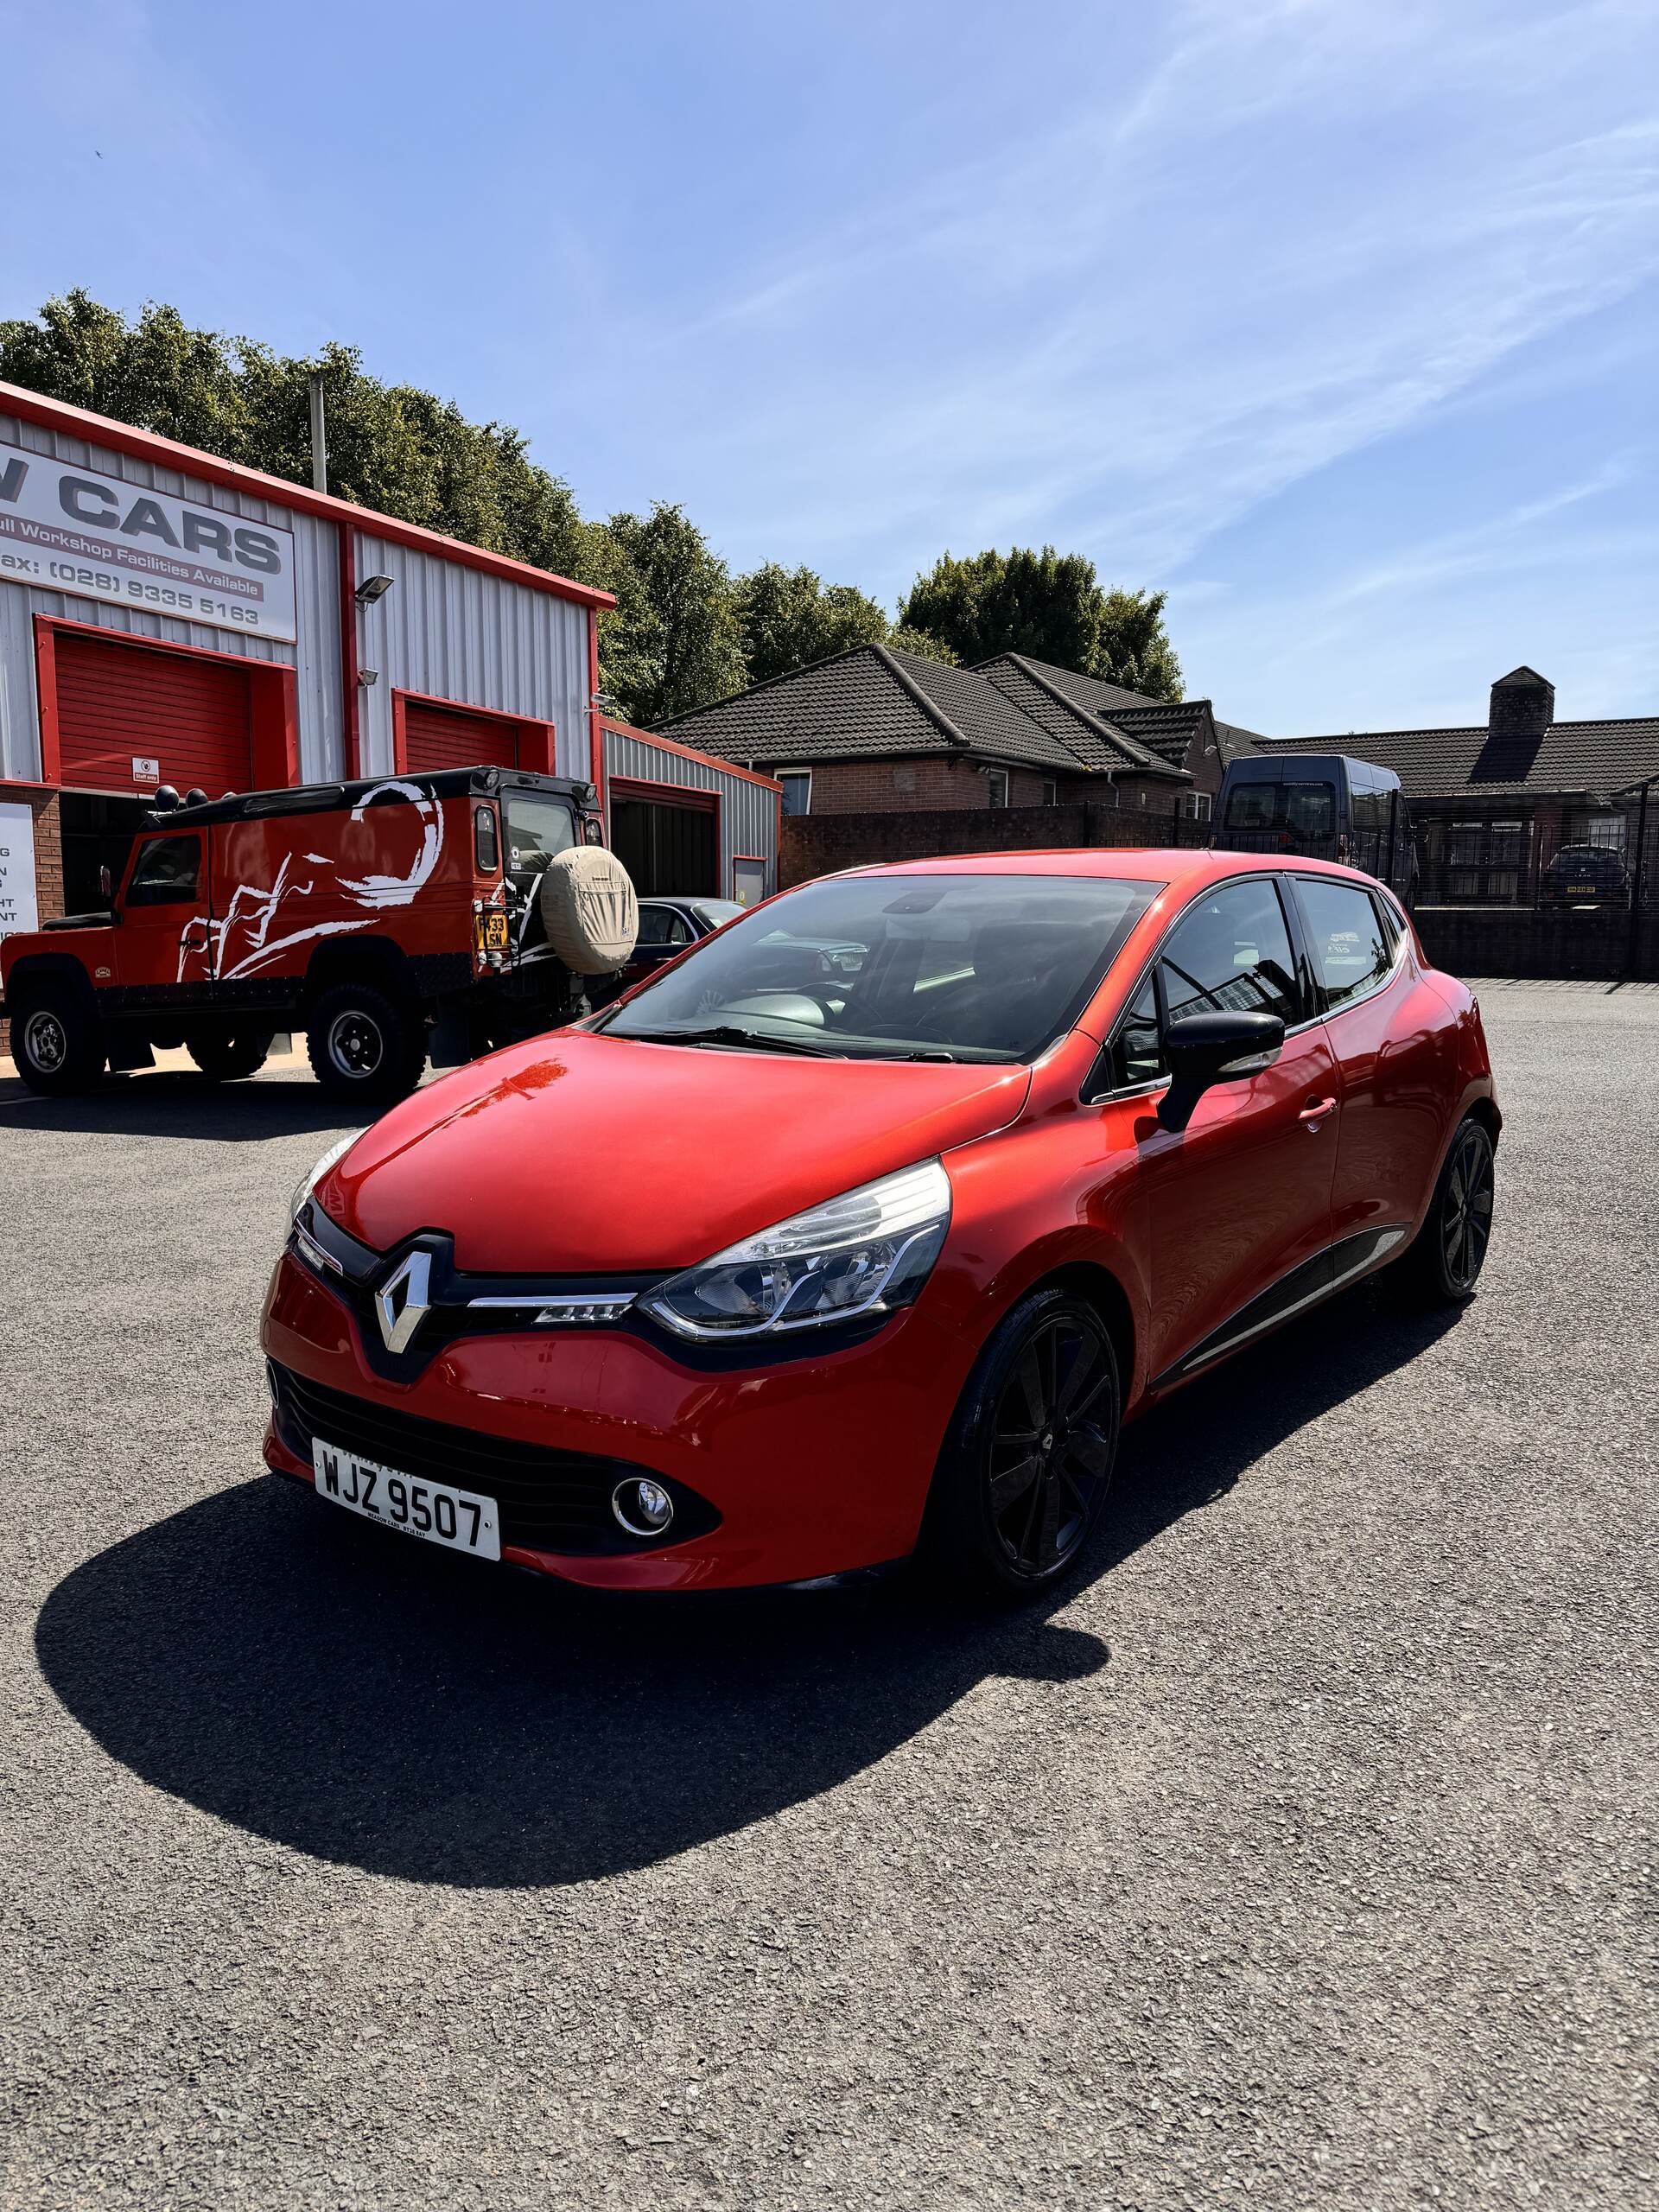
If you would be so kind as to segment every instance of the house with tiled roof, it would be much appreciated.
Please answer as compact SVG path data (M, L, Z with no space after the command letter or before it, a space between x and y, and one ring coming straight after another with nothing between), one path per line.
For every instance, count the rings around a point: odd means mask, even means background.
M1395 772L1414 817L1423 868L1423 897L1435 902L1503 906L1555 898L1567 899L1575 881L1598 876L1627 901L1632 890L1652 896L1653 842L1659 829L1659 792L1643 789L1659 781L1659 716L1556 720L1554 688L1547 677L1523 664L1492 683L1484 723L1444 728L1346 733L1261 741L1261 749L1343 753ZM1578 871L1556 864L1556 855L1587 850L1616 855L1619 865Z
M680 741L780 779L788 814L963 810L1096 804L1207 819L1230 752L1252 744L1249 734L1217 722L1209 702L1163 702L1012 652L968 670L872 642L772 679L660 726Z

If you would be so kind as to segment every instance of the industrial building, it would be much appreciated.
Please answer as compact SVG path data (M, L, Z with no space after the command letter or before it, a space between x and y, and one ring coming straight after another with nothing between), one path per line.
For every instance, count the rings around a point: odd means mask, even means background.
M597 619L607 594L3 383L0 386L0 935L98 905L100 866L117 867L159 785L220 793L486 762L592 781L646 869L640 888L752 899L776 888L777 786L683 747L603 723L597 691ZM658 868L694 869L697 880L654 880Z

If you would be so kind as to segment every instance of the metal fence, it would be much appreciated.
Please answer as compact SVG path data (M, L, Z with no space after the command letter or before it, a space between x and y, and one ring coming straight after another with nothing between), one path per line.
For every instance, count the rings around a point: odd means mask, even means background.
M1503 975L1647 978L1659 973L1659 781L1653 780L1582 806L1554 798L1538 802L1419 802L1415 836L1418 867L1414 904L1417 925L1431 953L1446 967Z

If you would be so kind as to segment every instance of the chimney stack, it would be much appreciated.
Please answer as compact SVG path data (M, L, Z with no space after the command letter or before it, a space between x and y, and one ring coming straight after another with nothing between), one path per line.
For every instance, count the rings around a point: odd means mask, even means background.
M1489 734L1491 739L1538 744L1554 722L1554 686L1532 669L1522 664L1493 683L1490 694Z

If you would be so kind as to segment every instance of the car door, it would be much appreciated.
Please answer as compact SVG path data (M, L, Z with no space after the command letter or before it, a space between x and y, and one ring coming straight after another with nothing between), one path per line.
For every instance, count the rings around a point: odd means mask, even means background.
M1331 1202L1340 1114L1335 1061L1322 1024L1309 1004L1283 893L1273 875L1261 872L1208 889L1173 923L1149 976L1128 1009L1128 1024L1141 1023L1142 1064L1150 1044L1149 1015L1160 1039L1183 1014L1231 1009L1275 1013L1287 1023L1283 1050L1268 1067L1207 1090L1184 1130L1166 1130L1149 1111L1135 1128L1147 1193L1152 1287L1150 1370L1155 1382L1194 1370L1281 1314L1274 1304L1300 1296L1300 1270L1321 1266L1331 1239Z
M1447 1102L1456 1092L1457 1039L1451 1011L1420 975L1408 935L1366 887L1336 877L1299 874L1290 879L1325 1030L1337 1063L1342 1103L1331 1206L1338 1265L1367 1266L1403 1241L1430 1196L1446 1130ZM1342 1251L1343 1244L1363 1236L1374 1249Z
M211 997L211 963L205 837L198 831L162 833L142 839L136 846L119 906L120 924L115 932L115 961L123 1007L133 1008L195 1004Z

